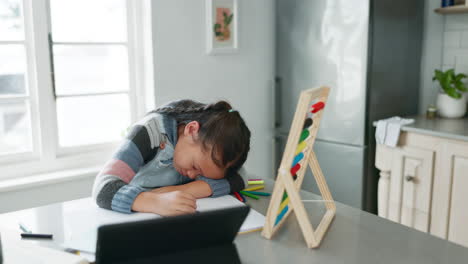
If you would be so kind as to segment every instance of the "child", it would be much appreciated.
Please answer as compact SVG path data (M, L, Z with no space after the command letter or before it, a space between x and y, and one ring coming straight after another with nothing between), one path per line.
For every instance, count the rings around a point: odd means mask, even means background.
M196 198L219 196L242 190L245 185L238 171L246 160L250 147L250 132L240 114L224 101L208 105L190 100L180 100L168 104L151 112L134 125L124 141L111 159L96 177L93 188L93 196L98 206L124 213L129 213L133 211L154 213L167 216L196 212Z

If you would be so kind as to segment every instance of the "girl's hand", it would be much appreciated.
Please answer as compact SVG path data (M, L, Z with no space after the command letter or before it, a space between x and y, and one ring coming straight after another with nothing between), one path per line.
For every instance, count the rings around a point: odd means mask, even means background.
M149 192L158 193L164 193L176 191L184 191L178 186L164 186L166 187L161 187L153 189Z
M132 210L142 212L146 212L158 214L164 216L171 216L185 214L196 213L196 200L194 196L188 193L180 191L171 191L169 192L160 193L150 192L143 192L138 195L133 203Z

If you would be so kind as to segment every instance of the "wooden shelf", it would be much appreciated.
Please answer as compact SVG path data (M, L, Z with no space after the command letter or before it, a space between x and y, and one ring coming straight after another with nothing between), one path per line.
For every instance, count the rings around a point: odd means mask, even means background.
M443 14L453 14L468 13L468 6L466 5L456 5L454 6L438 8L434 10L436 13Z

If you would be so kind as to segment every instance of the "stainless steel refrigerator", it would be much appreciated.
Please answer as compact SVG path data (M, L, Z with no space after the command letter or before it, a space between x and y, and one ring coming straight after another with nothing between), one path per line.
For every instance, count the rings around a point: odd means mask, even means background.
M374 167L375 146L373 121L397 115L402 116L418 113L419 73L420 71L424 0L276 0L276 67L275 112L276 168L279 164L292 120L300 91L306 89L323 85L331 86L331 92L314 148L334 198L343 203L372 212L376 212L376 198L378 173ZM305 180L302 188L319 193L310 174Z

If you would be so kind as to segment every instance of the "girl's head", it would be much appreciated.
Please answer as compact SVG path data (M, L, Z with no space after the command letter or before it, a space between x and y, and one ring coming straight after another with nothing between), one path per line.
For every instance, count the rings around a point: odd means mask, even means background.
M178 100L155 110L155 112L168 115L176 119L178 126L178 139L174 152L173 165L178 172L192 179L199 175L214 179L219 179L232 174L236 173L246 160L250 147L250 131L247 127L244 121L238 112L233 110L229 103L222 101L217 102L213 104L205 104L190 100Z

